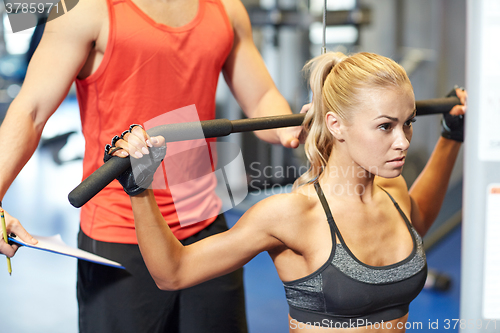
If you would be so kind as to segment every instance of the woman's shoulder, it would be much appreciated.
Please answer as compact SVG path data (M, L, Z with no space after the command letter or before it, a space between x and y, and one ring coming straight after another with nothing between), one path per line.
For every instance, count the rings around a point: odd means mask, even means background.
M257 214L266 219L277 220L285 219L288 221L303 217L306 214L312 210L318 202L313 186L305 185L297 189L295 189L289 193L277 194L264 199L259 202L251 208L253 214Z
M393 178L385 178L376 176L374 182L375 185L377 185L390 194L399 205L405 210L411 211L411 199L408 192L408 187L406 182L404 178L400 176Z
M284 211L296 212L310 209L315 202L306 188L300 187L302 188L296 189L289 193L277 194L269 197L259 202L263 205L269 206L278 207Z
M386 178L378 176L375 176L374 183L384 188L385 189L389 189L399 191L406 189L407 192L407 185L405 180L400 174L400 176L393 178Z
M310 230L310 221L317 219L317 205L320 204L315 193L315 197L304 188L294 190L290 193L278 194L269 197L260 201L248 210L245 214L245 220L253 224L252 228L263 231L278 241L280 246L277 246L274 250L280 251L287 248L296 250L300 248L298 240Z

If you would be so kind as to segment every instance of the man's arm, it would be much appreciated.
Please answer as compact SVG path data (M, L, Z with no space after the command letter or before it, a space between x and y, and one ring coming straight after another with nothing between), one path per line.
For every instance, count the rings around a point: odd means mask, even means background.
M238 0L222 0L232 23L234 34L234 43L233 48L223 68L223 73L226 81L236 99L246 115L250 118L291 114L292 112L287 102L277 89L253 41L250 20L242 3ZM292 128L261 131L255 132L259 138L271 143L280 143L287 147L297 147L299 143L298 136L301 128Z
M26 77L19 94L11 104L0 128L0 191L0 201L18 174L30 158L38 145L44 125L67 95L73 81L85 62L99 31L96 1L81 1L73 10L47 23L43 37L29 65ZM24 230L17 220L8 215L7 222L8 232L14 232L24 240L29 242L32 238ZM2 242L0 244L0 252L10 256L15 253L15 249Z

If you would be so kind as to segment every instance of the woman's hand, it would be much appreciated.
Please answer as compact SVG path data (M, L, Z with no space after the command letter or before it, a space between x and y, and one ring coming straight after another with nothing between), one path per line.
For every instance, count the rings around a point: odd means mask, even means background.
M458 115L463 115L466 113L467 105L467 92L465 89L461 88L455 88L454 94L460 99L461 105L457 105L453 107L449 114L457 116Z
M454 106L450 112L443 115L442 124L442 133L441 133L444 138L453 140L459 142L463 142L464 138L464 116L466 112L467 93L464 89L460 88L455 88L455 91L451 92L448 96L457 96L462 104Z
M131 125L129 130L122 133L122 137L115 136L112 141L111 150L107 153L112 156L125 157L130 156L134 158L139 159L150 153L149 148L165 146L165 140L162 136L150 137L146 131L139 125ZM117 147L114 150L113 147Z
M119 176L117 178L127 194L133 196L141 193L149 187L153 181L154 174L165 156L166 152L165 140L162 136L150 137L140 125L131 125L128 131L123 132L121 136L115 136L112 140L111 145L107 145L105 149L104 162L106 162L114 156L123 157L132 156L131 163L131 167Z

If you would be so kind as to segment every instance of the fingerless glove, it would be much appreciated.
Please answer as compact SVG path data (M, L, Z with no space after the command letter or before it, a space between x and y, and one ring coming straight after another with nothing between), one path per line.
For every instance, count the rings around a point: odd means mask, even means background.
M130 158L131 162L131 166L117 178L126 193L130 196L134 196L139 194L146 190L151 184L153 180L154 174L166 155L166 146L154 147L149 148L149 154L145 154L142 158L138 159ZM117 147L115 145L118 140L123 139L124 135L128 133L136 126L141 126L135 124L130 126L129 130L125 131L119 136L112 137L111 145L107 144L105 148L104 159L105 163L113 157L112 153L123 148Z
M464 115L452 115L448 113L444 113L443 117L441 122L442 126L441 136L448 139L454 140L460 142L464 142ZM453 96L458 97L454 88L446 97L451 97Z

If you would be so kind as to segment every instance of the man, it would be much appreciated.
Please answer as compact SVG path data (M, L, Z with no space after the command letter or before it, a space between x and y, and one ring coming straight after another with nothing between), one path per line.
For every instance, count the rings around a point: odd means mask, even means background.
M250 21L240 0L85 0L64 15L47 23L42 40L30 63L21 92L11 105L0 130L0 199L4 196L12 182L36 149L45 123L64 99L72 83L76 81L83 131L86 141L84 164L84 178L102 165L103 147L118 130L133 123L142 124L166 112L194 105L200 120L213 119L215 110L215 93L219 72L223 72L225 79L246 115L250 117L268 116L291 113L287 103L277 90L252 40ZM77 283L81 332L246 332L241 270L209 282L205 285L174 293L158 291L145 267L137 246L129 199L117 184L112 184L82 208L79 247L122 263L127 268L127 272L86 262L79 262ZM199 203L193 204L193 211L214 211L213 216L187 226L181 226L169 189L155 191L164 217L181 241L187 244L224 230L226 226L222 215L217 216L220 204L211 187L200 188L193 192L202 193ZM287 147L297 148L299 128L257 132L260 138L272 143L280 143ZM13 216L7 215L7 229L28 242L36 242ZM0 242L0 252L12 257L18 247Z

